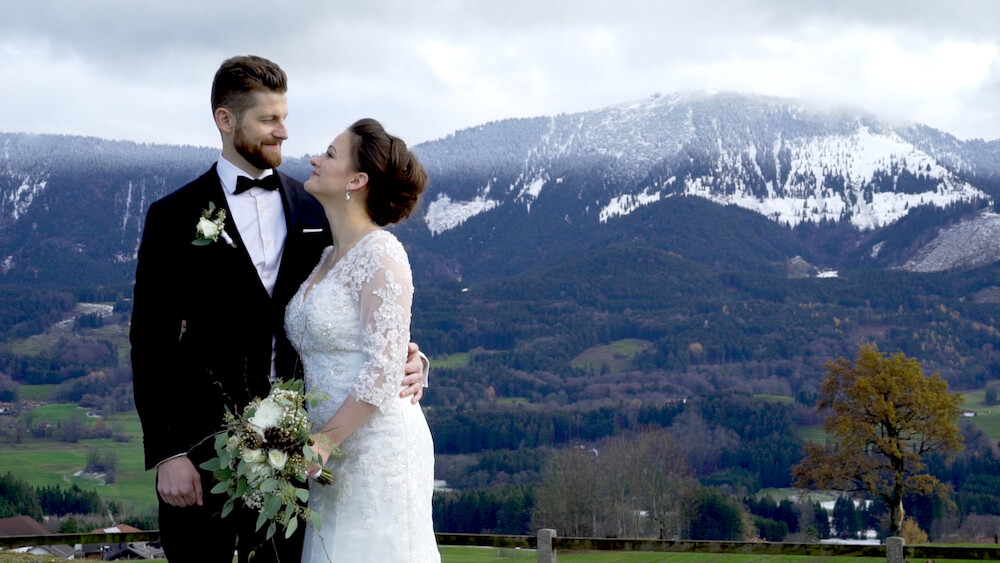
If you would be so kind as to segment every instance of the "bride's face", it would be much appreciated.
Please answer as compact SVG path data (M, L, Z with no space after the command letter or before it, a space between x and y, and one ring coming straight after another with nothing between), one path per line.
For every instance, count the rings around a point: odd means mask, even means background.
M352 141L353 133L346 130L333 140L325 153L311 159L313 170L311 176L305 183L305 187L308 192L318 197L324 196L344 198L345 192L352 181L356 181L358 174L352 153Z

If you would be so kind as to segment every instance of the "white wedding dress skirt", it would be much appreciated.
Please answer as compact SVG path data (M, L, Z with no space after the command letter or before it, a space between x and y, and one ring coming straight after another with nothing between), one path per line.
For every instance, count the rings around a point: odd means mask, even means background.
M344 401L362 400L377 406L378 410L340 445L343 455L328 462L335 482L326 487L310 482L309 508L322 514L322 528L307 527L302 562L440 562L432 523L433 447L430 432L420 406L398 396L403 375L409 331L412 284L407 257L401 244L388 232L376 230L362 238L321 280L314 280L332 248L326 250L318 266L292 299L286 311L286 331L303 362L307 390L325 393L328 398L309 410L314 431L326 423Z

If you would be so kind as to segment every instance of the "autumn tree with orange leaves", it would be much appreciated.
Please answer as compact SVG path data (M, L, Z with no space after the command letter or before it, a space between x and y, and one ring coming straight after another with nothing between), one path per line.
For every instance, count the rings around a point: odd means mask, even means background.
M936 373L929 377L924 375L919 362L900 353L885 357L874 345L862 345L853 363L844 358L825 364L827 374L820 386L819 410L830 409L823 425L829 439L826 446L811 444L806 446L806 457L793 470L796 486L815 489L833 489L848 492L863 492L882 500L889 509L889 534L900 535L904 516L903 498L906 493L929 494L947 487L937 479L925 472L924 455L932 452L953 453L961 450L963 446L958 426L960 395L948 391L947 383Z

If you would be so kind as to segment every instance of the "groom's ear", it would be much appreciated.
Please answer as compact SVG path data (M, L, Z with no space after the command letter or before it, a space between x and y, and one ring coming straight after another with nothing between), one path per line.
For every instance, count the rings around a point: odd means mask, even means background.
M236 117L228 108L220 107L215 110L214 115L215 121L218 128L223 134L232 135L236 127Z

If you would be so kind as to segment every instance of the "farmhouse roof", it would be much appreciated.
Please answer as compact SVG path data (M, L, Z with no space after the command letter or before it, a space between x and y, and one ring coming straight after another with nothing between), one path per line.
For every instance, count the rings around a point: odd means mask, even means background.
M23 515L13 517L0 519L0 536L43 535L50 535L51 533L46 527L29 516Z
M121 524L116 526L105 528L100 528L92 530L90 533L96 534L103 533L132 533L141 532L142 530L126 524Z

